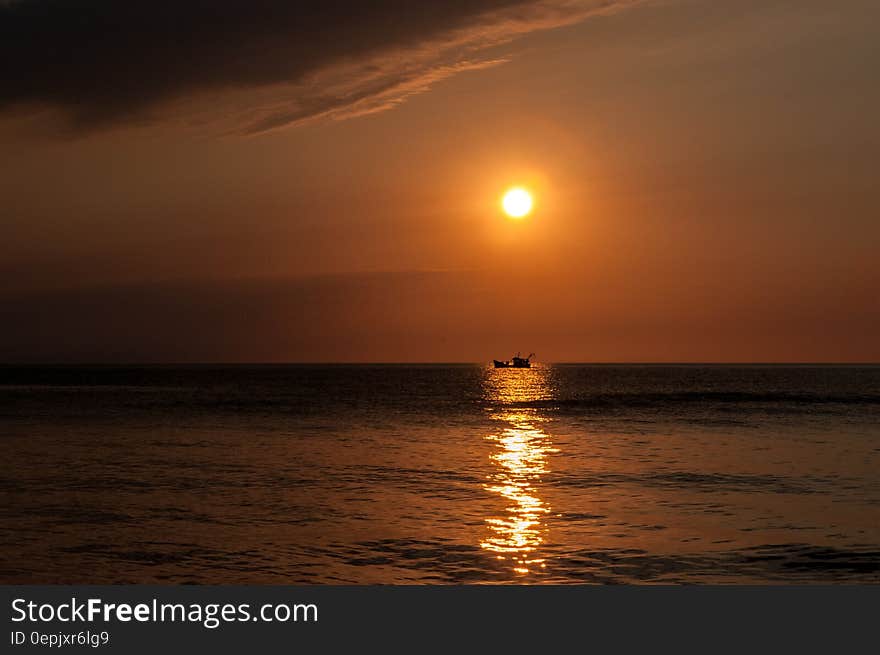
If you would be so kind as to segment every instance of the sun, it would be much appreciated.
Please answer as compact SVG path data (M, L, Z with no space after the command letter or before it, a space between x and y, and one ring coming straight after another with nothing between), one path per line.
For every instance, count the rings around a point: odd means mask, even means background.
M533 199L531 194L525 189L521 187L515 187L507 190L504 194L502 200L502 206L505 213L511 218L519 219L523 218L529 214L533 207Z

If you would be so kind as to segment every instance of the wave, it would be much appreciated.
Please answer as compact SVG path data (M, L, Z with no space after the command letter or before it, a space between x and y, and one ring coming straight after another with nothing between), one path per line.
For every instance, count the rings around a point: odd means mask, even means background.
M635 407L701 404L728 404L732 405L755 404L826 405L830 404L849 405L867 405L880 404L880 394L869 394L861 393L845 394L743 392L675 391L677 392L622 392L589 394L577 397L507 402L504 406L540 409L549 409L619 407Z

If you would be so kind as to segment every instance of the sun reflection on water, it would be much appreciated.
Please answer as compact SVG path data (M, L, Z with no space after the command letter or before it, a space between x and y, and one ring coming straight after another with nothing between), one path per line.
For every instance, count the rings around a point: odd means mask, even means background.
M498 429L485 437L496 446L490 457L495 467L484 486L487 491L499 495L509 503L503 516L492 516L485 519L491 534L479 544L483 549L495 553L498 559L510 561L514 572L524 575L546 567L546 559L540 555L540 547L545 542L547 528L544 519L551 509L540 496L540 478L548 472L548 455L559 451L552 444L551 438L540 426L548 421L532 403L553 398L546 367L536 366L530 369L488 369L484 385L486 400L492 404L489 409L492 420L498 422Z

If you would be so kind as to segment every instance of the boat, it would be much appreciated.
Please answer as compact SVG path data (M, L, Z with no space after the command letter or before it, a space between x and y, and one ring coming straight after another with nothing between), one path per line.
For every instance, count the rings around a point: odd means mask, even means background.
M493 360L495 368L530 368L531 366L530 359L535 356L535 353L531 353L526 357L521 357L519 351L512 359L503 361L499 360Z

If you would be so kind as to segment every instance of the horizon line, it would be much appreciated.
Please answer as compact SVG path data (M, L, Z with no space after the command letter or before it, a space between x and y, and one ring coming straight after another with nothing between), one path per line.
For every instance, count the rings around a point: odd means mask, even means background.
M87 361L48 361L0 362L0 367L49 367L104 366L108 367L165 366L355 366L479 366L490 364L491 360L477 361L235 361ZM588 361L561 360L557 361L538 361L537 364L594 366L880 366L880 361L733 361Z

